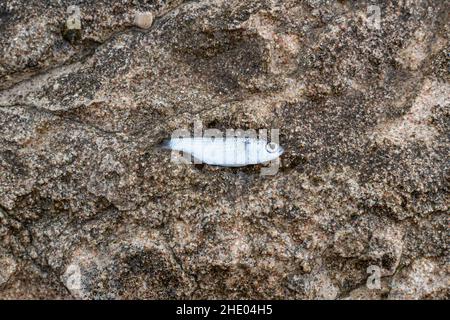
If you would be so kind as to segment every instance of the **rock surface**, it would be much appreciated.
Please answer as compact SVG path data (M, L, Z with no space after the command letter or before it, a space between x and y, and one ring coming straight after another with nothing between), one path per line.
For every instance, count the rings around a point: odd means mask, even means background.
M347 1L239 0L75 1L8 0L0 2L0 298L80 298L85 299L174 298L443 299L449 298L448 241L449 183L449 3L444 1ZM191 128L193 121L202 121L205 128L279 128L281 145L286 149L279 172L273 176L260 176L258 167L219 169L206 166L175 165L168 154L154 147L178 128ZM377 288L368 285L368 268L375 267L381 277ZM137 27L135 19L137 11L149 13L152 21ZM78 4L79 15L67 7Z

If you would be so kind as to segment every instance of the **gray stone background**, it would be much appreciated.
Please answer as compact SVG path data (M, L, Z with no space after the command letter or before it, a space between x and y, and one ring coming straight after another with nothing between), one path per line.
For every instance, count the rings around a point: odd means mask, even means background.
M449 189L449 3L445 1L196 0L100 1L1 0L0 9L0 298L124 299L135 298L175 299L180 298L348 299L445 299L449 297L448 235ZM279 128L281 145L286 149L279 172L275 176L260 177L258 167L218 169L205 166L174 165L169 154L154 147L178 128L190 128L195 120L213 128ZM367 286L369 268L374 265L380 278L379 287ZM80 10L80 25L66 23L74 17L66 8L76 4Z

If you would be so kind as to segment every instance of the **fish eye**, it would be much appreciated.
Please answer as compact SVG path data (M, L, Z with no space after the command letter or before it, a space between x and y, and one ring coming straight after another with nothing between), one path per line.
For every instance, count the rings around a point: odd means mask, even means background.
M270 153L272 153L276 152L277 149L277 145L273 142L269 142L271 143L266 144L266 150Z

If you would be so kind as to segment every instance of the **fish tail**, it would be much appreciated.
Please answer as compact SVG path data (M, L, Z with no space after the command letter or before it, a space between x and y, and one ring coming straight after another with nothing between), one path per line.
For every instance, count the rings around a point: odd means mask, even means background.
M163 149L171 149L170 142L172 141L169 139L164 139L162 142L157 145L158 148Z

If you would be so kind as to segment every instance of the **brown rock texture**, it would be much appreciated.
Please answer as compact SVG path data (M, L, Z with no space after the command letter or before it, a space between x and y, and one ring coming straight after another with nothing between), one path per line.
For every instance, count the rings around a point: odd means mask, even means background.
M4 0L0 2L0 299L117 299L447 299L449 295L448 239L450 86L449 3L445 1L212 0L98 1ZM155 147L177 128L192 128L193 121L202 121L205 128L280 129L280 141L285 150L277 175L260 176L259 167L231 168L173 164L169 154ZM379 271L379 286L370 286L370 267Z

